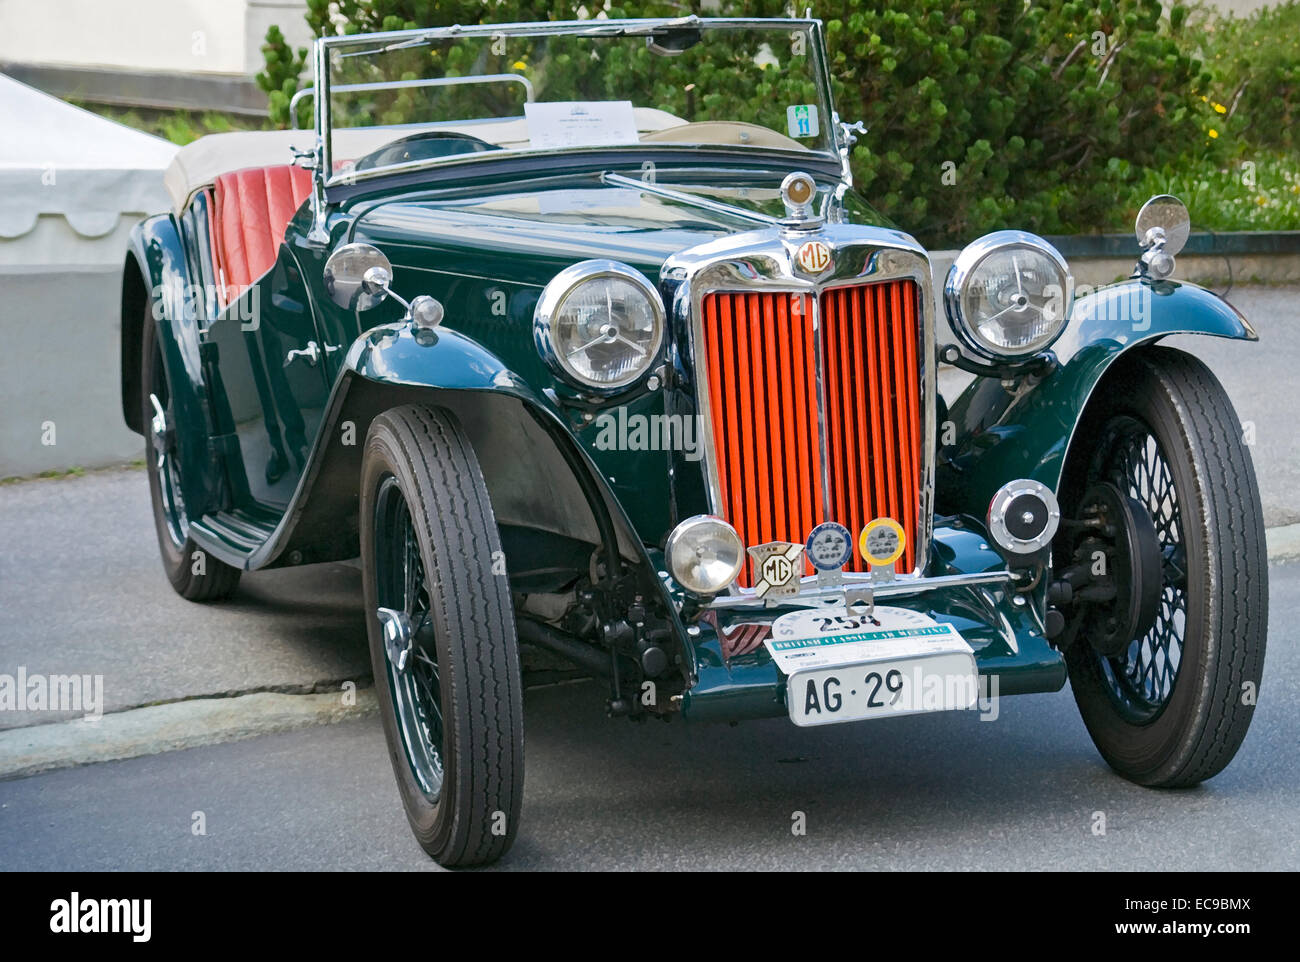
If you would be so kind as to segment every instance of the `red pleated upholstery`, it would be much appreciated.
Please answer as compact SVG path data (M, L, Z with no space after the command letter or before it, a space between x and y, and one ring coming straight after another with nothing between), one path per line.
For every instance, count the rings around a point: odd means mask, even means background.
M291 164L239 170L218 176L216 180L210 227L213 247L213 256L219 279L225 287L223 301L227 304L273 267L289 221L311 192L311 177L308 171Z

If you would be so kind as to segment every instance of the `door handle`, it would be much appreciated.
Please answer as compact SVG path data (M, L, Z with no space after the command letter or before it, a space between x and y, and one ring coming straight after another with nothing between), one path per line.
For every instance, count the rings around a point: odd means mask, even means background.
M308 341L306 347L302 349L292 349L287 354L283 366L286 368L300 357L305 358L310 366L316 366L323 354L328 355L340 349L337 345L326 345L323 351L315 341Z

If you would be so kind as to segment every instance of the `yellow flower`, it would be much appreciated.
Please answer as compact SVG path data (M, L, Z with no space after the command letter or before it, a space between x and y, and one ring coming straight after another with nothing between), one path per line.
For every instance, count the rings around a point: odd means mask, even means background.
M526 69L527 65L524 61L520 60L513 63L511 68L518 70L522 70Z
M1220 114L1225 114L1227 109L1225 106L1220 104L1216 102L1212 106L1215 111Z
M1208 102L1208 97L1202 94L1201 98L1203 102Z
M1208 130L1208 135L1213 139L1217 139L1219 135L1217 131L1212 128Z

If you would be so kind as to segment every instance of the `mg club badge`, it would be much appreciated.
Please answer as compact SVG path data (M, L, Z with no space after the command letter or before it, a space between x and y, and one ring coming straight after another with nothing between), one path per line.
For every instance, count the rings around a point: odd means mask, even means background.
M810 274L821 274L831 266L832 256L829 246L821 241L811 240L800 246L796 255L796 262L801 269Z
M880 517L869 522L862 530L859 541L860 551L869 564L874 579L887 580L893 577L893 565L903 555L906 545L906 535L901 525L890 517Z
M746 549L754 562L755 578L754 592L760 598L770 598L792 596L798 593L803 567L804 545L785 542L771 542Z
M805 544L808 559L815 569L822 573L839 571L852 557L853 545L851 532L846 527L835 522L825 522L813 528Z

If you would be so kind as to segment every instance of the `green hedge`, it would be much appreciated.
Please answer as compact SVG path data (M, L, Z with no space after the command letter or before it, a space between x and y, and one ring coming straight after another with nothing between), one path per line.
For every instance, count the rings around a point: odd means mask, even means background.
M852 159L857 187L876 207L930 245L961 243L989 230L1012 226L1049 234L1114 228L1131 222L1134 191L1159 171L1235 169L1261 149L1286 164L1300 137L1300 0L1237 21L1176 5L1166 14L1159 0L1112 0L1100 3L1004 0L798 0L824 21L838 109L845 119L865 121L870 133L857 144ZM316 35L467 23L563 19L579 16L580 4L500 0L489 5L455 0L308 0L307 20ZM275 29L266 44L267 69L260 77L275 123L285 126L304 51L292 52ZM650 3L611 7L609 16L677 16L699 3ZM723 15L780 16L788 12L779 0L722 1Z

